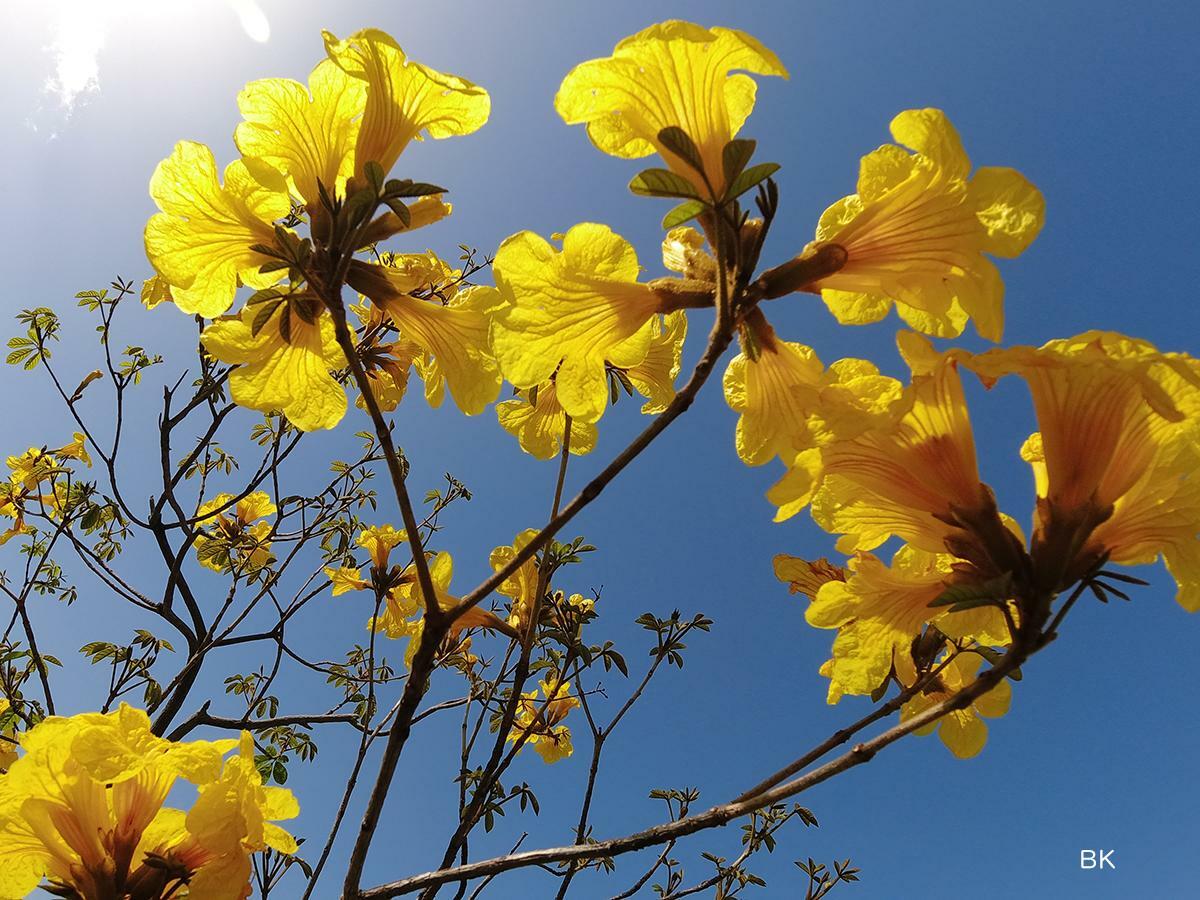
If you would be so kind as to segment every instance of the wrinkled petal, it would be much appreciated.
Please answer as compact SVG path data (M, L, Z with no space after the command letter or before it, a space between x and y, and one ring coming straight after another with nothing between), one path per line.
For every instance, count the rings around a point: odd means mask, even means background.
M364 29L341 41L329 32L323 32L326 51L330 59L348 75L367 84L367 98L355 150L356 173L361 174L367 162L377 162L385 172L389 172L409 142L424 133L435 139L468 134L480 128L489 118L490 98L484 89L460 77L442 73L409 59L393 38L378 29Z
M651 288L637 282L638 266L633 246L605 226L585 222L567 231L561 252L531 231L511 236L501 245L494 263L495 278L504 302L493 315L491 338L502 373L518 388L532 388L555 376L558 399L566 413L583 422L596 422L605 410L608 394L606 363L626 369L644 361L653 337L653 320L659 301Z
M235 141L242 156L260 159L288 177L296 193L309 205L320 203L317 182L324 185L331 196L342 192L346 179L353 174L353 150L366 97L364 82L349 77L331 61L323 60L311 73L307 87L291 79L273 78L250 82L238 95L238 105L244 120L235 130Z
M257 162L235 161L226 168L223 187L218 181L213 153L203 144L181 140L169 157L158 165L150 181L150 193L162 212L151 217L145 229L145 251L157 271L171 285L171 296L182 311L215 319L231 306L239 281L256 288L266 287L279 280L283 272L260 273L258 268L272 259L249 249L256 243L272 244L275 239L273 221L289 214L290 204L283 179L274 169Z

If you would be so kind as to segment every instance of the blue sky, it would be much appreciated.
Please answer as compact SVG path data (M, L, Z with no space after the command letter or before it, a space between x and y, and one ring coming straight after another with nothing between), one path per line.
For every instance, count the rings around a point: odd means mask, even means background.
M1195 201L1200 192L1194 41L1200 17L1189 4L1045 3L571 3L363 2L262 2L272 33L267 43L252 42L223 3L189 3L167 12L140 3L98 21L97 89L82 90L68 116L45 86L53 74L54 4L0 13L8 215L0 217L5 319L26 305L72 306L75 291L149 274L141 249L149 173L179 138L205 141L230 160L238 88L255 77L303 77L321 55L320 28L342 34L370 24L392 32L414 58L484 84L493 97L492 121L473 137L415 146L403 157L401 174L450 186L456 212L413 244L452 255L458 242L492 251L507 234L527 228L547 235L581 221L607 222L633 242L649 275L658 275L661 206L624 190L637 165L601 155L555 115L551 101L563 73L649 23L671 17L744 28L779 53L792 79L761 79L758 104L744 134L758 139L761 159L779 161L783 208L765 258L778 261L802 247L826 204L853 190L858 158L888 139L887 121L902 108L938 105L951 115L975 164L1016 166L1046 193L1046 230L1022 259L1001 265L1008 292L1006 343L1038 343L1093 327L1117 329L1173 350L1196 350ZM980 757L958 762L933 738L914 738L802 798L822 820L820 830L789 829L775 854L757 862L771 886L757 896L791 897L799 883L791 859L851 855L864 872L854 898L1175 897L1194 892L1200 787L1185 767L1200 735L1189 663L1200 623L1173 603L1173 584L1157 567L1131 605L1080 604L1056 646L1030 663ZM597 835L617 835L658 821L651 787L698 785L702 804L723 801L867 709L852 698L830 709L817 671L833 635L806 626L802 606L771 575L773 554L829 555L833 542L804 516L777 526L762 495L779 471L745 468L733 454L733 419L714 380L699 403L574 525L600 550L566 577L565 589L604 587L596 638L612 637L639 668L646 644L632 620L643 611L705 611L717 624L693 642L685 672L666 672L610 743L594 818ZM444 546L457 558L456 588L466 589L487 571L487 552L545 516L554 467L523 456L489 411L469 421L450 408L430 412L414 392L396 415L418 495L450 470L475 490L476 500L453 513ZM408 748L365 877L370 884L434 866L450 828L457 720L432 718ZM1034 425L1023 390L1006 385L970 396L984 474L1008 512L1027 523L1033 487L1015 451ZM543 802L541 818L513 820L471 845L475 857L504 851L526 829L526 848L569 842L587 760L582 751L553 768L527 753L509 777L532 782ZM811 344L826 363L845 355L869 356L899 375L894 319L868 328L839 328L813 297L774 302L767 313L782 337ZM40 379L4 371L5 454L69 438ZM126 625L99 588L85 582L81 598L69 611L45 604L34 612L60 656L95 636L120 637ZM305 811L297 830L321 841L351 736L327 736L317 767L293 780ZM194 326L173 310L128 310L123 339L179 355L194 343ZM330 604L297 638L316 654L360 638L364 612ZM578 486L642 424L628 402L604 418L597 452L573 463L569 483ZM349 450L362 420L306 442L291 477ZM701 876L700 849L735 857L739 833L726 828L677 849L693 877ZM572 897L607 897L635 879L644 860L624 858L614 879L578 879ZM70 315L61 366L73 377L94 367L72 354L92 339L83 316ZM550 895L549 878L534 872L497 886L496 897ZM1115 849L1116 872L1080 871L1080 848ZM163 577L153 556L132 549L122 564L152 586ZM80 710L89 703L90 685L76 677L67 693ZM628 688L616 675L603 681L616 704ZM154 450L129 460L134 484ZM153 424L154 391L148 391L143 425Z

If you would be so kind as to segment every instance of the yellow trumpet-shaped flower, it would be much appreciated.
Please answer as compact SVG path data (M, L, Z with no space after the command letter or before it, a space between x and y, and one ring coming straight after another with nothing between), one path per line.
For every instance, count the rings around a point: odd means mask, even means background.
M60 459L72 459L80 461L90 468L93 462L87 449L87 438L82 432L75 432L71 442L51 452Z
M1196 477L1200 462L1195 436L1178 435L1160 446L1144 473L1113 505L1113 515L1095 529L1081 555L1085 560L1106 558L1113 563L1130 566L1152 564L1161 556L1177 585L1177 601L1190 612L1200 611L1200 481Z
M234 503L233 494L221 493L199 507L196 514L199 528L194 544L198 561L204 566L219 572L236 570L241 574L254 574L273 560L270 550L270 536L274 527L269 522L259 521L275 514L277 509L265 492L258 491L251 493Z
M528 627L531 612L537 597L537 588L539 580L538 566L536 555L527 560L511 575L498 586L497 591L511 600L511 609L508 621L512 627L522 630ZM508 564L514 557L538 535L538 529L526 529L517 535L512 545L496 547L489 556L489 563L493 571L498 571Z
M939 336L959 335L970 318L981 336L999 341L1003 330L1003 283L995 266L983 254L1012 258L1024 251L1040 231L1045 216L1042 194L1017 171L1007 168L980 168L970 177L970 163L954 127L940 109L903 111L891 121L894 140L916 152L910 154L895 145L885 145L862 158L857 192L827 208L817 228L815 245L838 244L848 255L840 270L813 285L842 324L864 324L882 319L894 303L902 319L918 331Z
M843 581L835 577L823 581L806 612L806 620L815 627L839 630L833 644L833 658L824 672L839 689L829 695L833 703L842 694L871 694L893 670L904 685L914 683L917 675L910 647L926 623L935 623L940 631L956 638L974 638L983 644L1002 645L1010 642L1002 612L990 607L951 613L943 606L930 606L956 579L955 559L947 554L928 553L908 544L899 549L888 566L871 554L859 553L849 561L849 577Z
M367 551L371 565L371 579L364 578L360 568L355 566L327 567L324 570L331 583L333 597L352 591L368 590L378 586L391 601L401 604L405 616L411 615L417 611L417 604L409 597L400 600L395 594L399 586L415 577L411 574L406 575L403 566L393 565L389 561L392 549L407 540L407 531L395 529L390 523L379 526L370 526L359 533L355 543Z
M561 447L566 429L566 415L559 401L555 381L550 381L534 389L520 391L517 398L499 403L495 406L500 426L517 438L521 449L538 459L549 459L557 455ZM569 453L582 456L594 449L598 437L596 425L571 418Z
M747 465L755 466L765 464L777 455L790 460L796 452L813 445L808 423L819 405L819 390L823 366L812 349L802 344L771 339L760 344L755 359L743 352L732 358L724 376L724 393L729 406L739 414L735 435L737 454Z
M349 76L333 61L326 59L313 68L307 86L291 79L269 78L251 82L238 94L238 105L244 119L235 132L235 141L243 157L261 159L287 177L294 192L311 207L319 202L318 181L323 185L331 196L342 193L346 180L354 174L354 149L366 103L367 87L363 81Z
M398 265L384 266L356 262L349 270L348 283L370 299L397 329L403 340L416 344L422 351L413 362L425 383L426 400L434 407L440 406L447 386L458 407L469 416L479 413L498 396L501 383L499 367L488 346L488 320L485 313L497 304L498 293L492 288L477 286L454 292L444 300L435 292L429 292L421 269L416 274L397 256Z
M423 617L411 618L424 608L422 591L414 576L400 583L386 595L386 610L368 624L374 631L384 631L390 639L409 638L405 659L406 665L411 665L425 627ZM477 627L501 632L511 637L517 637L516 630L489 610L476 605L454 621L447 635L447 640L456 641L464 630ZM430 563L429 567L438 606L444 612L458 605L459 598L451 595L449 589L453 571L453 561L450 553L443 552L437 554Z
M579 64L565 77L555 99L555 108L568 124L586 123L590 140L603 152L623 158L639 158L658 152L671 169L693 182L704 197L710 192L703 179L690 165L662 144L658 134L668 127L680 127L698 148L705 177L718 197L726 186L721 153L728 142L737 134L753 109L756 93L755 80L742 72L787 77L787 72L775 54L745 32L722 28L707 28L674 19L650 27L617 43L612 56Z
M197 822L205 821L207 831L194 833L190 820L185 830L181 813L161 806L178 777L200 786L201 798L223 781L221 756L239 742L232 740L175 743L153 735L147 714L123 704L115 713L47 718L20 737L22 753L0 781L0 896L18 898L32 892L43 878L76 897L165 896L190 883L191 895L236 900L248 895L249 862L243 858L239 879L227 879L207 890L201 872L230 834L240 834L253 819L253 811L245 806L204 815L204 803L197 801ZM265 817L276 818L275 812L295 814L295 802L288 791L272 788ZM289 839L274 842L282 852L294 852L296 844ZM259 847L252 840L242 844L242 856ZM203 852L176 853L187 845ZM250 736L243 734L243 753Z
M1007 714L1011 701L1011 683L1006 678L992 689L976 699L964 709L954 710L915 732L925 736L936 730L942 742L956 757L963 759L975 756L983 749L987 739L988 729L982 718L994 718ZM904 705L901 712L902 723L946 699L974 682L983 659L978 653L964 652L956 655L936 677L935 682Z
M831 563L825 558L811 561L784 554L774 556L773 567L777 579L789 585L789 593L798 593L811 601L815 599L821 587L831 581L846 581L848 571Z
M1200 362L1180 354L1160 353L1150 344L1113 333L1095 331L1051 342L1040 348L1019 347L990 351L966 362L988 382L1007 374L1018 374L1029 384L1040 429L1038 441L1025 447L1025 458L1036 461L1038 499L1033 552L1050 590L1081 576L1098 559L1101 546L1132 562L1152 560L1151 545L1169 553L1177 568L1192 569L1187 560L1195 556L1195 488L1189 482L1191 448L1200 434ZM1193 590L1183 590L1180 601L1195 606ZM1105 529L1083 552L1094 529Z
M603 415L608 395L606 364L626 370L644 361L651 347L659 301L651 287L637 282L639 267L633 246L606 226L586 222L573 227L563 236L561 251L530 231L507 238L498 250L493 268L502 299L492 316L491 341L503 375L518 388L530 389L555 377L557 397L565 412L581 422L595 422Z
M826 370L812 349L802 344L779 340L766 320L760 316L751 319L753 351L744 350L731 361L724 376L725 397L731 408L740 414L734 439L739 457L749 466L762 465L778 455L791 469L782 487L776 486L769 497L783 509L778 519L788 518L802 507L792 489L798 491L806 505L820 476L819 455L809 452L837 437L850 437L879 422L901 394L900 382L881 374L871 362L855 359L838 360Z
M401 543L407 542L408 536L406 530L398 530L389 524L379 526L373 526L363 530L357 538L358 545L368 551L373 567L380 571L384 571L388 567L391 550Z
M264 786L255 763L253 738L243 730L237 753L225 761L220 777L200 786L198 798L184 819L188 835L181 850L202 851L207 858L190 880L189 895L217 900L240 900L248 894L251 869L250 854L270 848L285 854L295 853L299 846L292 835L272 821L290 819L299 815L299 806L292 792L278 787Z
M538 690L523 692L514 717L514 723L507 740L513 742L523 738L525 744L532 745L546 763L551 764L572 755L573 748L569 726L560 724L571 710L580 707L580 701L571 694L571 682L560 681L554 674L539 682L540 696Z
M71 442L57 449L31 447L24 454L7 456L7 465L10 470L8 481L0 481L0 517L12 519L14 523L0 534L0 546L19 535L30 533L35 529L25 519L30 511L60 518L67 498L67 482L65 477L68 471L65 464L71 460L82 461L89 467L93 464L86 448L86 436L76 431ZM49 493L42 493L43 488L49 488Z
M931 373L917 375L890 412L891 422L846 440L833 440L820 452L823 480L812 501L814 519L826 530L844 534L837 546L844 552L873 549L893 534L927 552L943 552L949 542L962 540L961 527L995 516L995 505L990 490L979 481L974 442L960 377L953 359L944 359Z
M170 296L183 312L214 319L230 308L239 283L266 289L282 277L282 270L263 274L259 268L273 259L250 249L252 245L275 243L274 221L287 216L291 208L285 181L272 166L253 160L234 161L225 169L223 186L218 180L216 164L211 150L203 144L181 140L169 157L159 164L150 181L150 193L161 211L150 218L145 229L145 247L149 261L170 286Z
M240 405L264 412L281 411L298 430L307 431L334 427L344 416L347 406L345 391L333 378L331 370L345 367L347 363L336 339L332 319L316 305L315 298L286 299L263 323L258 317L263 314L262 306L246 306L238 317L223 318L206 328L201 338L206 350L219 361L238 365L229 378L232 399Z
M652 320L652 335L648 351L642 361L628 368L625 373L637 390L647 398L640 411L645 414L657 414L665 410L675 396L675 382L681 368L682 352L687 330L687 319L684 311L676 311Z
M361 176L368 161L378 163L385 172L389 171L409 143L423 132L436 139L469 134L485 124L490 113L490 99L486 90L460 77L439 72L408 58L393 38L378 29L364 29L341 40L329 32L323 32L325 48L330 60L350 77L366 84L367 96L354 149L355 173Z

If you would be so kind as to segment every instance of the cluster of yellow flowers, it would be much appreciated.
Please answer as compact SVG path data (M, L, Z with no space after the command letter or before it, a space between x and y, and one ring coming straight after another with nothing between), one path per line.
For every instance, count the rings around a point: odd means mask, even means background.
M123 704L116 712L47 718L19 737L21 754L15 760L0 753L7 771L0 775L0 897L16 899L31 893L45 878L56 895L83 898L153 898L184 895L209 900L241 900L249 895L250 853L270 848L294 854L297 842L273 821L295 817L300 809L289 790L263 786L254 761L253 739L244 731L240 740L173 742L153 735L146 714ZM180 779L197 786L196 800L187 812L164 806L168 794Z
M24 454L7 457L7 463L10 473L8 480L0 483L0 518L12 519L12 524L0 534L0 545L5 544L15 536L30 533L31 527L26 520L27 513L37 512L53 517L59 516L67 502L67 469L64 464L71 460L79 461L90 467L92 463L83 434L76 432L71 442L57 449L29 448Z
M273 528L266 518L275 514L278 510L266 492L255 491L239 499L228 493L220 493L199 507L195 517L199 526L194 546L199 564L218 572L235 571L239 574L252 578L273 561L270 538Z
M410 666L423 632L423 597L416 579L415 567L391 564L391 549L408 539L406 533L389 525L365 528L358 536L357 544L367 551L370 559L369 578L364 578L360 567L326 567L325 572L331 583L334 597L352 591L375 591L383 606L383 613L369 621L368 627L375 631L382 631L391 639L408 640L405 663ZM463 632L476 627L516 636L515 629L490 611L476 605L454 620L447 635L448 644L464 652L470 645L463 646ZM453 559L448 552L440 552L428 564L438 606L444 611L454 608L461 599L449 593L453 570Z
M971 320L981 337L998 342L1003 330L1003 281L989 257L1016 257L1037 237L1044 220L1044 198L1019 172L1005 167L972 168L958 134L940 109L914 109L893 118L889 143L862 157L856 192L830 205L797 257L756 280L736 323L742 348L724 373L725 398L737 414L736 449L748 466L780 459L787 472L768 494L782 521L807 506L851 558L846 568L781 558L779 575L811 598L809 622L839 631L829 663L830 696L876 692L892 677L907 686L937 661L914 659L914 640L931 629L948 638L941 677L919 699L972 676L973 665L950 657L958 650L1005 646L1017 611L999 602L962 610L933 605L951 589L1053 595L1108 562L1133 564L1165 556L1187 609L1200 607L1194 462L1196 362L1120 335L1095 331L1049 344L972 354L934 348L923 336L956 337ZM408 60L391 37L365 30L341 41L326 33L326 55L305 85L280 78L254 82L238 97L244 120L234 136L241 155L219 184L210 150L183 142L155 174L150 188L162 211L146 227L147 251L161 281L151 293L208 318L225 314L240 282L260 290L239 315L210 324L203 341L213 356L236 365L230 381L235 400L254 409L281 410L301 429L332 427L346 411L345 395L330 371L347 365L317 283L275 253L307 216L316 253L332 240L329 210L390 170L410 139L469 134L487 121L490 103L483 88ZM583 222L550 239L525 231L504 240L494 258L494 287L461 287L464 275L431 254L387 254L347 264L343 280L363 296L357 350L379 407L395 408L415 367L435 405L447 387L462 411L475 414L494 401L505 378L518 395L496 406L501 425L538 458L591 450L614 378L646 395L645 413L661 413L674 394L690 306L715 305L724 262L713 247L713 222L683 226L703 205L672 221L662 246L664 266L682 278L643 282L635 248L605 225ZM664 194L724 204L739 191L753 143L736 139L756 103L755 75L788 77L776 54L743 32L670 20L621 40L611 56L581 63L561 83L554 106L568 124L584 124L595 147L619 158L659 155L668 168L644 172ZM1031 385L1040 429L1021 451L1036 471L1038 502L1031 541L999 510L980 476L959 371L964 367L990 383L1014 373ZM811 348L776 336L759 303L799 291L817 294L840 323L880 322L893 307L910 328L899 340L913 377L906 386L861 358L823 365ZM357 250L450 213L432 186L402 183L385 213L359 231ZM371 582L388 600L376 627L411 637L420 607L408 576L375 560ZM520 628L537 575L517 573L502 589L514 602L509 628ZM977 726L963 722L955 743L964 756L982 744ZM735 225L744 248L755 243L765 223L748 218ZM905 542L888 564L870 553L892 537ZM440 592L449 587L450 559L434 558ZM333 578L341 591L363 579L343 571ZM291 282L263 297L289 270Z
M820 671L831 678L831 703L845 693L872 694L892 675L906 687L917 681L918 636L926 624L967 646L1004 647L1013 639L997 605L955 611L933 603L943 597L1051 596L1096 573L1104 564L1143 565L1162 557L1178 585L1177 601L1188 611L1200 610L1200 489L1195 480L1200 432L1200 362L1183 354L1162 353L1148 343L1109 332L1093 331L1036 348L1021 346L972 354L957 348L937 352L927 340L908 331L900 335L900 347L913 373L908 387L881 385L877 393L898 395L864 427L860 401L852 392L827 401L834 407L850 404L827 418L836 423L773 492L783 518L809 503L816 523L840 536L837 549L853 554L847 570L784 556L776 559L776 574L812 599L806 618L814 626L838 629L831 660ZM1030 386L1039 429L1020 450L1034 470L1037 501L1032 535L1028 543L1014 520L998 512L992 490L981 481L959 369L974 371L987 387L1005 375L1018 375ZM942 726L944 739L960 756L979 751L984 735L978 722L951 724L971 715L962 710ZM888 565L870 552L893 536L905 542ZM961 664L946 679L970 680Z

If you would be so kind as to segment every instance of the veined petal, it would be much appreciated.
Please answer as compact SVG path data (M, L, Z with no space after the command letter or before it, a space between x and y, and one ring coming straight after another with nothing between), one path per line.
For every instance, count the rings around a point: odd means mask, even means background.
M1010 258L1020 255L1040 233L1045 217L1045 200L1040 191L1015 169L1004 167L980 167L971 179L969 191L976 210L976 215L987 231L983 247L984 251L995 256Z
M288 177L297 195L310 205L319 203L318 180L332 195L342 192L346 179L353 174L353 151L366 98L366 86L362 81L349 77L332 61L324 60L313 69L307 86L291 79L273 78L250 82L238 96L238 105L244 120L235 130L235 141L242 156L260 159Z
M605 410L608 395L606 363L627 369L643 361L650 348L654 318L659 302L651 288L637 282L637 255L629 243L603 225L584 223L573 227L565 235L561 252L531 231L509 237L498 250L494 265L495 277L505 303L495 310L492 323L492 344L503 373L517 388L532 388L555 376L558 400L571 418L594 423Z
M323 32L326 51L330 59L348 75L366 83L367 98L355 150L356 173L361 174L367 162L376 161L385 172L390 171L409 142L424 132L435 139L468 134L483 126L490 114L490 99L486 90L460 77L442 73L409 59L393 38L378 29L364 29L341 41L329 32Z
M918 734L930 734L936 729L943 744L958 758L964 759L977 755L986 743L988 729L980 717L997 717L1007 713L1011 699L1011 683L1006 679L964 709L952 711L924 728L918 730ZM975 681L982 659L977 653L964 652L958 654L944 666L934 685L918 694L902 707L901 722L906 721L937 704L946 700Z
M641 410L643 414L657 414L665 410L675 395L675 382L681 367L682 351L687 329L686 313L680 310L665 315L661 323L657 319L653 320L653 333L648 352L642 361L626 370L626 374L634 385L647 399Z
M831 205L822 216L816 231L816 244L835 244L846 252L843 268L813 285L843 324L861 324L881 319L893 303L907 324L925 333L946 337L959 335L970 318L982 337L998 341L1003 331L1003 283L997 270L982 254L1018 256L1038 234L1044 217L1044 202L1039 190L1012 169L983 168L968 181L969 162L954 128L939 109L904 111L891 122L894 139L916 151L912 156L895 146L884 146L862 158L857 192Z
M566 416L558 400L554 382L550 381L536 390L536 403L530 401L531 391L523 392L520 397L497 404L496 410L500 426L517 438L522 450L539 459L549 459L557 455L561 446L566 426ZM593 450L598 436L596 424L572 419L569 452L576 455L583 455Z
M812 349L802 344L773 340L761 344L757 359L752 359L743 353L732 359L723 378L726 399L731 408L740 413L736 434L738 456L748 465L762 465L777 455L787 459L814 443L807 423L819 404L822 365Z
M159 164L150 181L150 192L162 212L151 217L145 229L145 251L157 271L171 285L171 297L183 312L215 319L231 306L239 281L257 288L267 287L282 278L282 271L263 275L258 268L272 259L250 250L250 245L275 242L273 221L289 214L290 204L282 175L263 163L235 161L226 168L223 186L218 182L216 164L210 149L201 143L179 141L171 155Z
M414 276L385 266L358 264L349 273L348 283L371 298L400 331L402 338L412 341L424 350L426 357L416 360L417 369L426 382L426 395L432 406L440 405L440 387L444 378L458 407L467 415L478 414L498 396L501 382L499 367L488 346L488 322L485 312L496 305L498 293L492 288L474 287L457 294L445 305L435 296L428 299L416 297L404 291Z
M281 333L282 309L275 312L256 334L252 331L257 308L247 306L239 317L221 319L206 328L201 338L206 350L219 361L238 365L230 376L231 396L239 405L265 412L282 411L297 428L304 431L334 427L344 416L347 405L345 391L333 378L330 370L345 367L346 361L336 341L332 319L322 310L316 324L310 325L297 315L291 315L290 340Z
M979 480L973 437L959 375L952 360L946 359L930 375L915 375L902 403L895 405L891 427L869 430L848 440L833 440L822 454L826 478L813 504L813 516L827 530L851 534L840 546L867 550L879 545L893 533L927 551L941 552L952 527L948 523L968 512L992 507L989 493Z
M674 20L654 25L621 41L610 57L588 61L575 67L565 78L555 98L555 108L568 124L586 123L590 139L602 152L633 159L658 151L671 168L694 183L707 195L702 178L685 162L660 144L658 133L673 125L686 132L699 149L709 181L718 193L725 188L721 151L740 129L754 106L755 81L734 71L788 77L779 59L750 35L739 31L720 28L707 29L691 23Z

